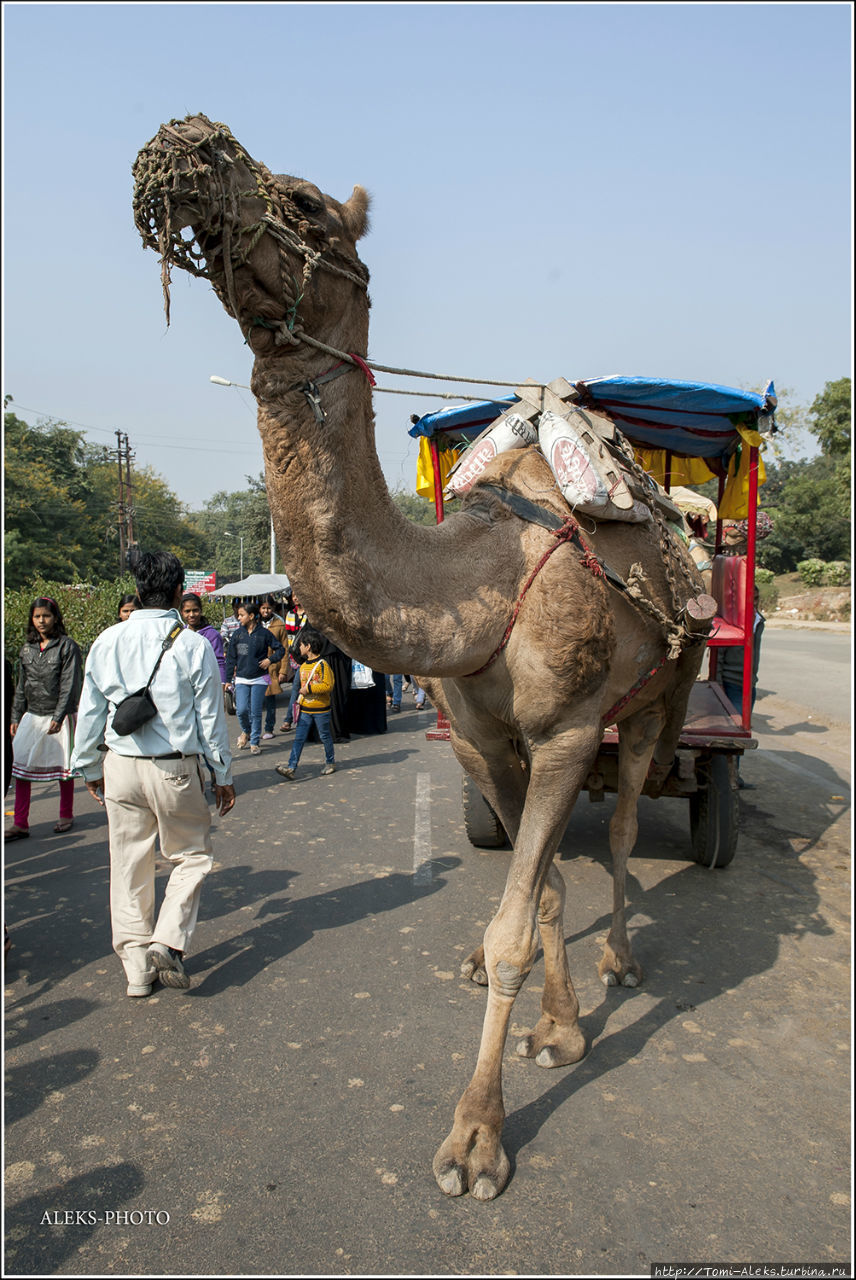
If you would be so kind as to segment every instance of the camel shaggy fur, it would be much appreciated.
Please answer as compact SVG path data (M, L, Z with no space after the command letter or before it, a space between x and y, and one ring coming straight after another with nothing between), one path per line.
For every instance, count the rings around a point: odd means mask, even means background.
M368 276L355 247L367 228L369 198L360 186L341 204L302 179L271 173L247 154L225 127L198 115L163 126L137 159L135 211L144 242L160 252L167 301L171 265L208 278L255 354L252 382L264 452L267 490L279 547L300 600L315 624L340 647L379 670L414 672L450 722L453 752L499 817L514 846L504 896L466 972L484 968L488 983L487 1006L477 1064L434 1161L435 1178L444 1193L491 1200L506 1186L510 1166L503 1148L502 1057L514 1001L532 966L540 938L546 968L540 1019L516 1050L545 1068L575 1063L587 1051L563 941L564 884L553 857L602 740L604 714L665 657L664 631L591 570L572 541L561 542L533 580L506 645L497 653L524 584L553 541L550 531L521 518L479 482L459 511L434 529L411 524L398 512L384 481L374 445L372 389L359 363L368 350ZM625 869L637 835L636 805L643 785L668 774L704 647L691 644L665 663L619 713L619 788L609 835L614 869L614 915L598 970L606 983L635 986L643 977L628 940L625 918ZM587 522L586 536L597 555L625 580L634 565L643 569L649 597L663 613L674 616L675 580L687 598L702 587L691 560L663 544L662 528L654 521L639 525ZM530 447L498 456L482 481L525 496L565 520L570 514L539 451ZM192 228L194 247L180 231Z

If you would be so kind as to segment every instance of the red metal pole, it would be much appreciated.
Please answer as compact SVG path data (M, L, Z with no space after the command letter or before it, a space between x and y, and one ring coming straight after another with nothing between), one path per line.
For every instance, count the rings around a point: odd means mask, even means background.
M434 486L434 495L436 518L436 524L444 521L444 511L443 488L440 469L440 453L436 439L432 437L428 440L432 463Z
M726 472L721 472L718 477L717 516L715 533L713 557L721 554L723 537L723 523L719 513L723 500L726 481ZM713 682L716 678L718 662L718 656L716 647L711 646L708 651L709 658L708 677Z
M438 524L444 521L444 511L443 488L440 470L440 452L435 438L431 437L428 441L431 455L434 483L436 522ZM436 729L426 731L426 738L433 739L449 740L450 732L450 723L437 709Z
M748 732L751 728L751 698L753 686L754 626L755 613L754 598L758 492L759 451L757 447L751 447L750 454L748 508L748 521L744 617L746 621L744 644L742 719L743 726Z

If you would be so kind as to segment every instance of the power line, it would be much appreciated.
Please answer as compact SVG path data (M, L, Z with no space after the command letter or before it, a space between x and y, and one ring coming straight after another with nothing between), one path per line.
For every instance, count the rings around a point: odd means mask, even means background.
M204 444L208 453L236 456L247 456L247 449L232 449L211 447L210 437L183 437L197 443L182 445L159 443L172 437L144 434L135 437L144 443L155 443L158 449L168 449L198 453L198 444ZM59 418L45 411L21 405L12 400L10 404L17 411L27 412L51 419L56 425L77 427L86 431L109 435L115 434L115 429L103 429L69 419Z

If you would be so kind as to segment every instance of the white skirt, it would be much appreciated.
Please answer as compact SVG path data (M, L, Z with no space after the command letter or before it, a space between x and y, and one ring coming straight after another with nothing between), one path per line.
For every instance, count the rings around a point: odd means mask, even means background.
M12 743L13 751L13 777L34 781L64 780L73 777L69 767L74 743L74 716L66 716L58 733L50 735L47 731L52 719L51 715L36 715L26 711L20 721Z

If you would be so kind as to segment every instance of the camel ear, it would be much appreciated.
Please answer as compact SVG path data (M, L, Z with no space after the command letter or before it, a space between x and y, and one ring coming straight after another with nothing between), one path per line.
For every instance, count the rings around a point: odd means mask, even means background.
M351 198L341 206L343 223L349 234L355 241L359 239L367 232L369 225L369 215L370 197L368 192L361 186L355 184Z

